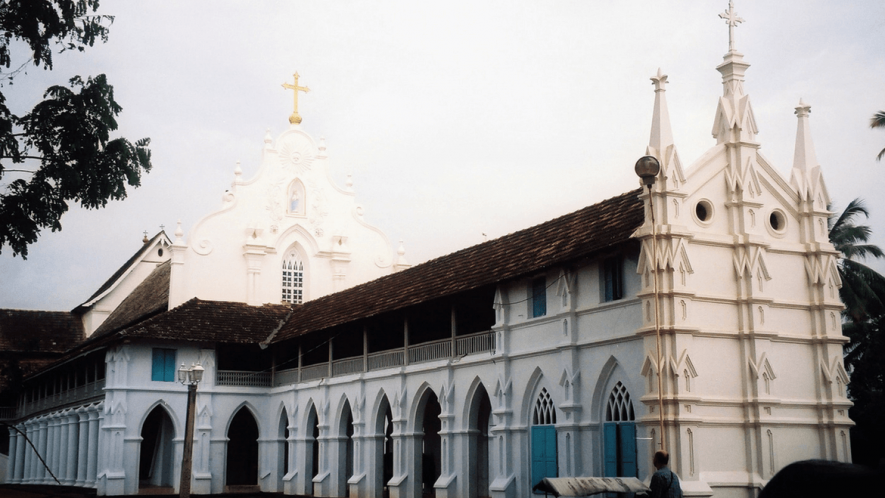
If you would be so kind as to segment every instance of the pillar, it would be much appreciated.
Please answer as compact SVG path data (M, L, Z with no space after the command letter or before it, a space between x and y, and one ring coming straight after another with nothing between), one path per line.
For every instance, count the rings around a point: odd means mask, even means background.
M7 478L7 482L13 482L15 473L17 446L17 433L11 425L8 429L9 435L9 442L7 466L6 474Z
M87 467L88 435L89 435L88 424L89 415L85 407L81 407L76 410L78 418L78 441L77 448L78 452L77 459L77 470L75 486L86 486Z
M42 483L44 479L48 477L46 470L46 462L45 458L47 449L47 430L49 421L44 416L39 423L38 435L39 445L37 446L38 450L38 458L35 458L35 483Z
M23 434L21 433L26 431L26 427L23 423L18 426L19 432L17 432L17 442L15 456L16 464L14 478L14 483L21 483L26 476L25 472L25 457L26 453L25 451L28 444ZM9 455L13 455L11 451Z
M87 463L87 473L85 482L85 486L90 487L94 487L96 483L98 448L98 427L99 409L95 406L90 406L88 413L88 436Z
M79 417L75 410L70 410L67 415L68 433L67 454L64 485L74 485L77 477L77 461L79 453L78 443L79 421Z
M58 419L58 426L57 433L58 443L55 450L56 455L54 471L58 480L64 485L68 485L66 474L68 455L68 444L69 422L67 412L64 412L57 415Z

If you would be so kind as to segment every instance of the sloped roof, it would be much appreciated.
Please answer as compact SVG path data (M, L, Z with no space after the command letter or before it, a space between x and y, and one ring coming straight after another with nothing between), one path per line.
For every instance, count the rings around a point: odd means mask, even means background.
M168 309L168 303L171 269L171 260L160 264L132 291L97 329L92 336L99 337L133 324Z
M155 241L162 237L168 239L164 231L160 231L152 238L148 242L144 243L140 249L131 257L97 290L86 300L72 311L75 312L81 312L88 308L87 303L98 297L103 293L109 289L146 253L148 249L152 247Z
M79 317L69 312L33 311L29 310L1 309L0 314L0 352L15 353L33 352L38 353L62 353L82 342L86 338L82 322Z
M260 306L254 306L239 302L217 301L206 301L193 298L174 309L148 319L135 326L124 329L115 335L121 338L141 338L167 340L179 340L203 342L238 343L259 343L280 327L289 316L292 310L291 305L275 304L267 304Z
M634 190L547 222L437 258L403 271L296 306L290 319L270 341L277 342L352 321L403 308L430 300L521 276L586 256L627 241L644 220L644 207L638 197L640 190Z

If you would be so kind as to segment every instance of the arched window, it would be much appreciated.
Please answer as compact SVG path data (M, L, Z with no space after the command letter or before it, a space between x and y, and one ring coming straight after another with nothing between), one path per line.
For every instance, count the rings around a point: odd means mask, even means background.
M535 487L544 477L558 477L557 443L555 406L551 397L546 388L542 388L535 403L532 419L531 436L531 486Z
M633 421L635 419L634 412L630 396L625 386L619 381L613 389L609 397L606 409L606 421L617 422Z
M282 302L286 303L297 304L303 303L304 275L304 265L299 254L296 250L290 250L283 259L282 264L282 285L281 289L282 295Z
M552 425L556 423L555 407L549 393L546 388L542 388L536 401L533 416L533 425Z
M603 425L604 453L604 477L638 477L635 416L632 403L627 389L621 382L617 382L611 392L606 404L605 413L605 421Z

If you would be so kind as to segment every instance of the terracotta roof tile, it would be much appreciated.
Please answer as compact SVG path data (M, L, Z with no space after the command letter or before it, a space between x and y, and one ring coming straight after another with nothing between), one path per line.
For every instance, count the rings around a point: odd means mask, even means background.
M252 306L244 303L223 301L205 301L194 298L171 310L153 317L137 325L123 330L116 335L121 338L147 338L151 339L233 343L258 343L264 340L274 331L278 329L291 313L292 309L289 305L267 304L260 306Z
M296 306L290 319L271 341L277 342L370 316L399 309L437 298L522 276L556 265L590 255L627 241L644 220L644 206L638 198L640 190L635 190L538 225L440 257L406 270Z
M2 309L0 313L0 351L7 352L24 352L61 353L75 346L83 341L85 337L84 329L80 317L69 312L34 311L28 310Z
M162 312L168 310L168 303L171 268L171 260L160 264L125 298L102 324L97 328L91 337L99 337L134 324L144 319Z

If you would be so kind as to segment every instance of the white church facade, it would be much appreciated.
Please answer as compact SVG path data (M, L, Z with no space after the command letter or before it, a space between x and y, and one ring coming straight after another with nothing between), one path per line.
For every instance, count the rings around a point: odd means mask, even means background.
M176 380L177 365L200 364L206 371L197 391L192 494L256 490L318 496L515 498L529 495L542 476L650 476L653 451L666 447L687 496L753 497L777 471L792 462L811 458L850 461L847 375L843 366L837 253L827 239L828 194L812 144L808 106L800 102L794 162L789 176L782 175L759 151L756 122L743 79L748 65L732 45L720 66L724 92L716 105L712 133L717 143L687 168L682 163L670 130L664 73L652 76L655 98L647 155L656 157L662 168L650 190L638 189L529 228L411 267L382 232L365 221L350 185L338 186L328 175L326 147L303 130L296 109L287 132L264 139L262 165L248 181L238 167L220 210L201 219L186 235L180 225L171 239L160 232L79 309L90 337L55 364L26 380L11 440L6 482L94 487L100 496L177 491L184 441L187 392Z

